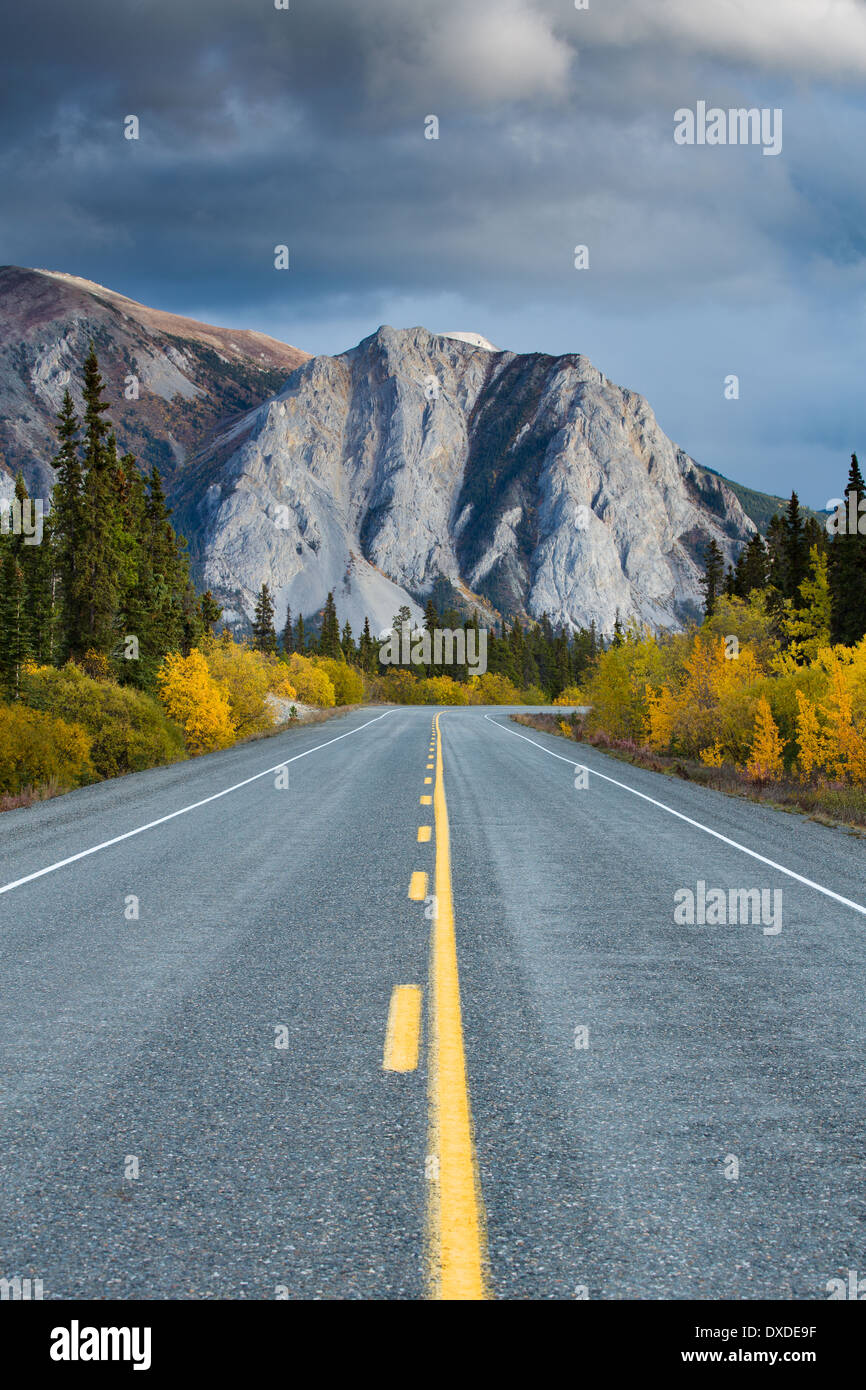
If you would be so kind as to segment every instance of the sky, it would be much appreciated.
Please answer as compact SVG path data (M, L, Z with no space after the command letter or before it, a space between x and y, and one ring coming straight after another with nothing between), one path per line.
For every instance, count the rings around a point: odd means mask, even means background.
M866 452L863 346L866 323L866 0L591 0L580 10L572 0L290 0L286 10L267 0L50 0L6 10L0 64L0 262L60 270L90 278L152 306L227 326L255 328L314 353L344 351L383 324L478 332L511 351L581 352L613 381L647 396L664 431L701 463L753 487L824 506L844 485L851 451ZM677 144L675 112L708 108L782 111L782 150L766 156L760 144ZM274 268L278 245L289 247L289 270ZM575 269L575 247L588 247L588 267ZM138 117L138 140L124 138L129 115Z

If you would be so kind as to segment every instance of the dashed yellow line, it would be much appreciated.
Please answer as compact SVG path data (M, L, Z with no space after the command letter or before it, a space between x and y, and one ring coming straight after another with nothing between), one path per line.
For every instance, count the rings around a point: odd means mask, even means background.
M417 1070L420 1040L422 989L414 985L396 986L392 993L387 1024L382 1066L385 1071L407 1072Z
M430 1293L433 1298L444 1300L480 1300L487 1297L485 1217L474 1146L463 1037L451 877L449 824L444 786L441 732L438 715L434 722L437 736L434 805L436 848L434 887L436 910L431 939L429 1058L430 1107L430 1145L428 1221Z
M424 843L431 840L432 827L428 825L421 825L418 829L417 839L419 843Z
M427 895L427 873L420 871L416 871L412 873L408 890L408 898L414 901L424 901Z
M422 795L420 798L420 805L432 805L432 796L428 795Z
M430 777L428 776L424 778L424 784L427 785L431 785L433 781L434 780Z

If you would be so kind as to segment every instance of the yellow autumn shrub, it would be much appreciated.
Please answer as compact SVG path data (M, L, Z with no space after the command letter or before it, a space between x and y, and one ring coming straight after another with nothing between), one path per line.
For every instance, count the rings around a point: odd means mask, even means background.
M0 704L0 793L17 794L28 787L34 789L53 782L61 790L68 790L95 779L96 775L90 756L91 739L82 727L53 715L16 704Z
M360 704L364 698L364 682L359 670L345 661L327 657L319 657L315 659L315 666L324 671L334 688L336 706Z
M235 642L226 630L218 638L203 642L201 648L209 673L228 702L232 726L236 737L242 738L272 730L278 721L275 707L269 696L292 700L297 699L297 692L284 663L243 643Z
M757 703L752 749L746 765L746 770L752 779L759 782L775 781L780 778L784 769L783 762L783 744L768 701L765 696L761 696Z
M289 678L299 701L306 704L327 708L334 707L336 702L335 688L326 671L313 663L311 659L299 653L293 653L288 662Z
M168 654L156 675L161 702L167 714L182 727L188 750L196 755L231 746L235 740L230 704L219 684L211 675L204 655L194 648L188 656Z

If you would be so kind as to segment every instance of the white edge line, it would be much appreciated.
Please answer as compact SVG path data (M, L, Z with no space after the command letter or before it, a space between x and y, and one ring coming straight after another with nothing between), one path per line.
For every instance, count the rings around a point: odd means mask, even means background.
M206 805L281 769L289 764L357 733L396 711L388 710L381 715L354 729L287 759L217 793L122 834L0 887L0 895L82 859Z
M556 753L537 742L499 723L488 715L484 715L485 719L501 730L520 738L552 756L576 768L581 768L593 775L642 799L768 866L844 905L866 916L865 907L801 875L677 811L665 804L592 768Z

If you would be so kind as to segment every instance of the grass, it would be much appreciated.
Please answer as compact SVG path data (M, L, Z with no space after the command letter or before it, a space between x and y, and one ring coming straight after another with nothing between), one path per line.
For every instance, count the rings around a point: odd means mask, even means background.
M603 732L586 732L582 715L512 714L514 722L569 740L586 743L626 762L669 776L676 776L725 793L760 802L777 809L804 814L818 823L843 828L862 836L866 830L866 788L838 783L804 783L792 778L773 783L757 784L729 764L716 768L708 767L699 760L661 754L634 741L613 739Z
M47 800L65 794L68 788L59 784L56 779L36 787L25 787L16 793L0 793L0 815L5 811L29 807L41 801Z

